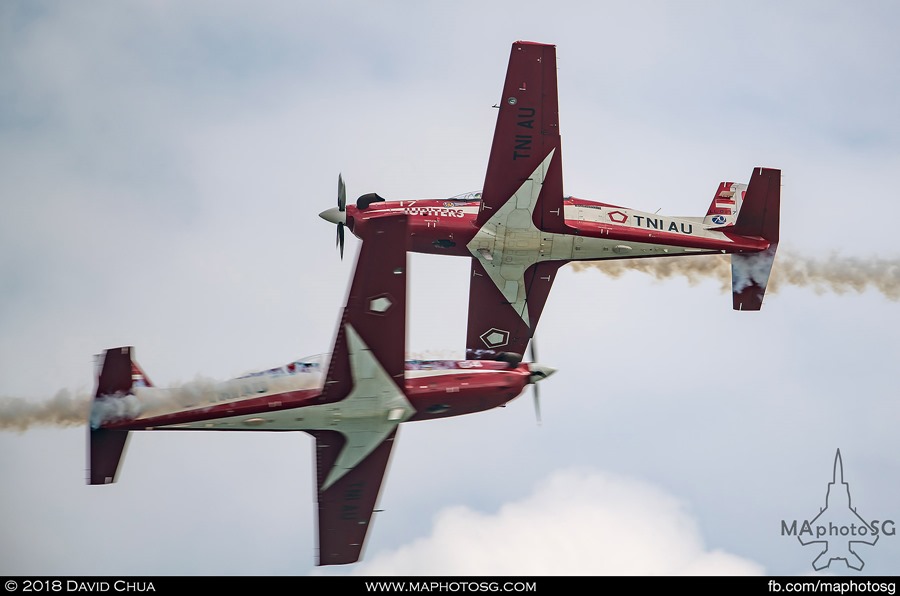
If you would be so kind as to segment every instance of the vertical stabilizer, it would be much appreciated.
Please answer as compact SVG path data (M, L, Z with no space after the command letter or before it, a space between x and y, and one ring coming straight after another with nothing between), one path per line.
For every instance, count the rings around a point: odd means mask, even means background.
M747 189L747 185L733 182L721 182L718 187L703 222L707 226L725 226L734 224L741 207Z

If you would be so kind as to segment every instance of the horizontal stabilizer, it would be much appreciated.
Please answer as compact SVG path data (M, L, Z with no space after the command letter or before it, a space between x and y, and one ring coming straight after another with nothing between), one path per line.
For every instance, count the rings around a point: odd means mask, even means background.
M772 243L777 243L779 238L781 171L776 169L758 167L754 169L736 219L734 226L726 231L745 236L760 237Z
M88 484L94 485L101 484L109 484L116 481L119 465L129 437L129 431L89 428L89 452L88 457L89 471Z
M764 251L753 253L736 253L731 255L733 306L734 310L746 310L757 311L761 308L779 241L781 174L781 170L759 167L754 169L745 193L734 225L723 230L729 233L758 238L768 241L769 245Z
M112 349L106 351L98 379L95 397L107 396L128 393L132 386L132 370L131 347L121 347Z
M777 243L773 243L764 251L756 253L737 253L731 255L732 277L733 310L757 311L761 309L762 304L774 260L777 247Z
M98 376L97 387L88 426L88 484L107 484L115 482L123 454L127 445L129 435L128 431L104 429L101 425L98 406L112 400L120 400L132 393L133 385L149 386L150 382L132 359L132 348L127 346L110 349L105 352L102 365Z

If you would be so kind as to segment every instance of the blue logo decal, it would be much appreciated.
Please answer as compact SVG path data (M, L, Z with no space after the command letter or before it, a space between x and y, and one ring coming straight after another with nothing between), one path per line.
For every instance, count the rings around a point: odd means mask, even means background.
M717 215L713 216L712 221L715 224L720 225L725 223L726 219L724 216L720 215Z

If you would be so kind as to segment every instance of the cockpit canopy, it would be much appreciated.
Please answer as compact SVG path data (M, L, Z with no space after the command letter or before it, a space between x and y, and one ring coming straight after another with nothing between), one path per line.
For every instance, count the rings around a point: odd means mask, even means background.
M482 199L482 192L479 190L460 194L449 198L448 200L452 201L469 202L475 201L480 202Z

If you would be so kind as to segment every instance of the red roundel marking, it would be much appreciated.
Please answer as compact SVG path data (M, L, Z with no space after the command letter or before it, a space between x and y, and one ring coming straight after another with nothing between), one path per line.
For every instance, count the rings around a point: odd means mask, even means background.
M625 223L628 218L627 214L620 211L612 211L607 214L610 220L616 223Z

